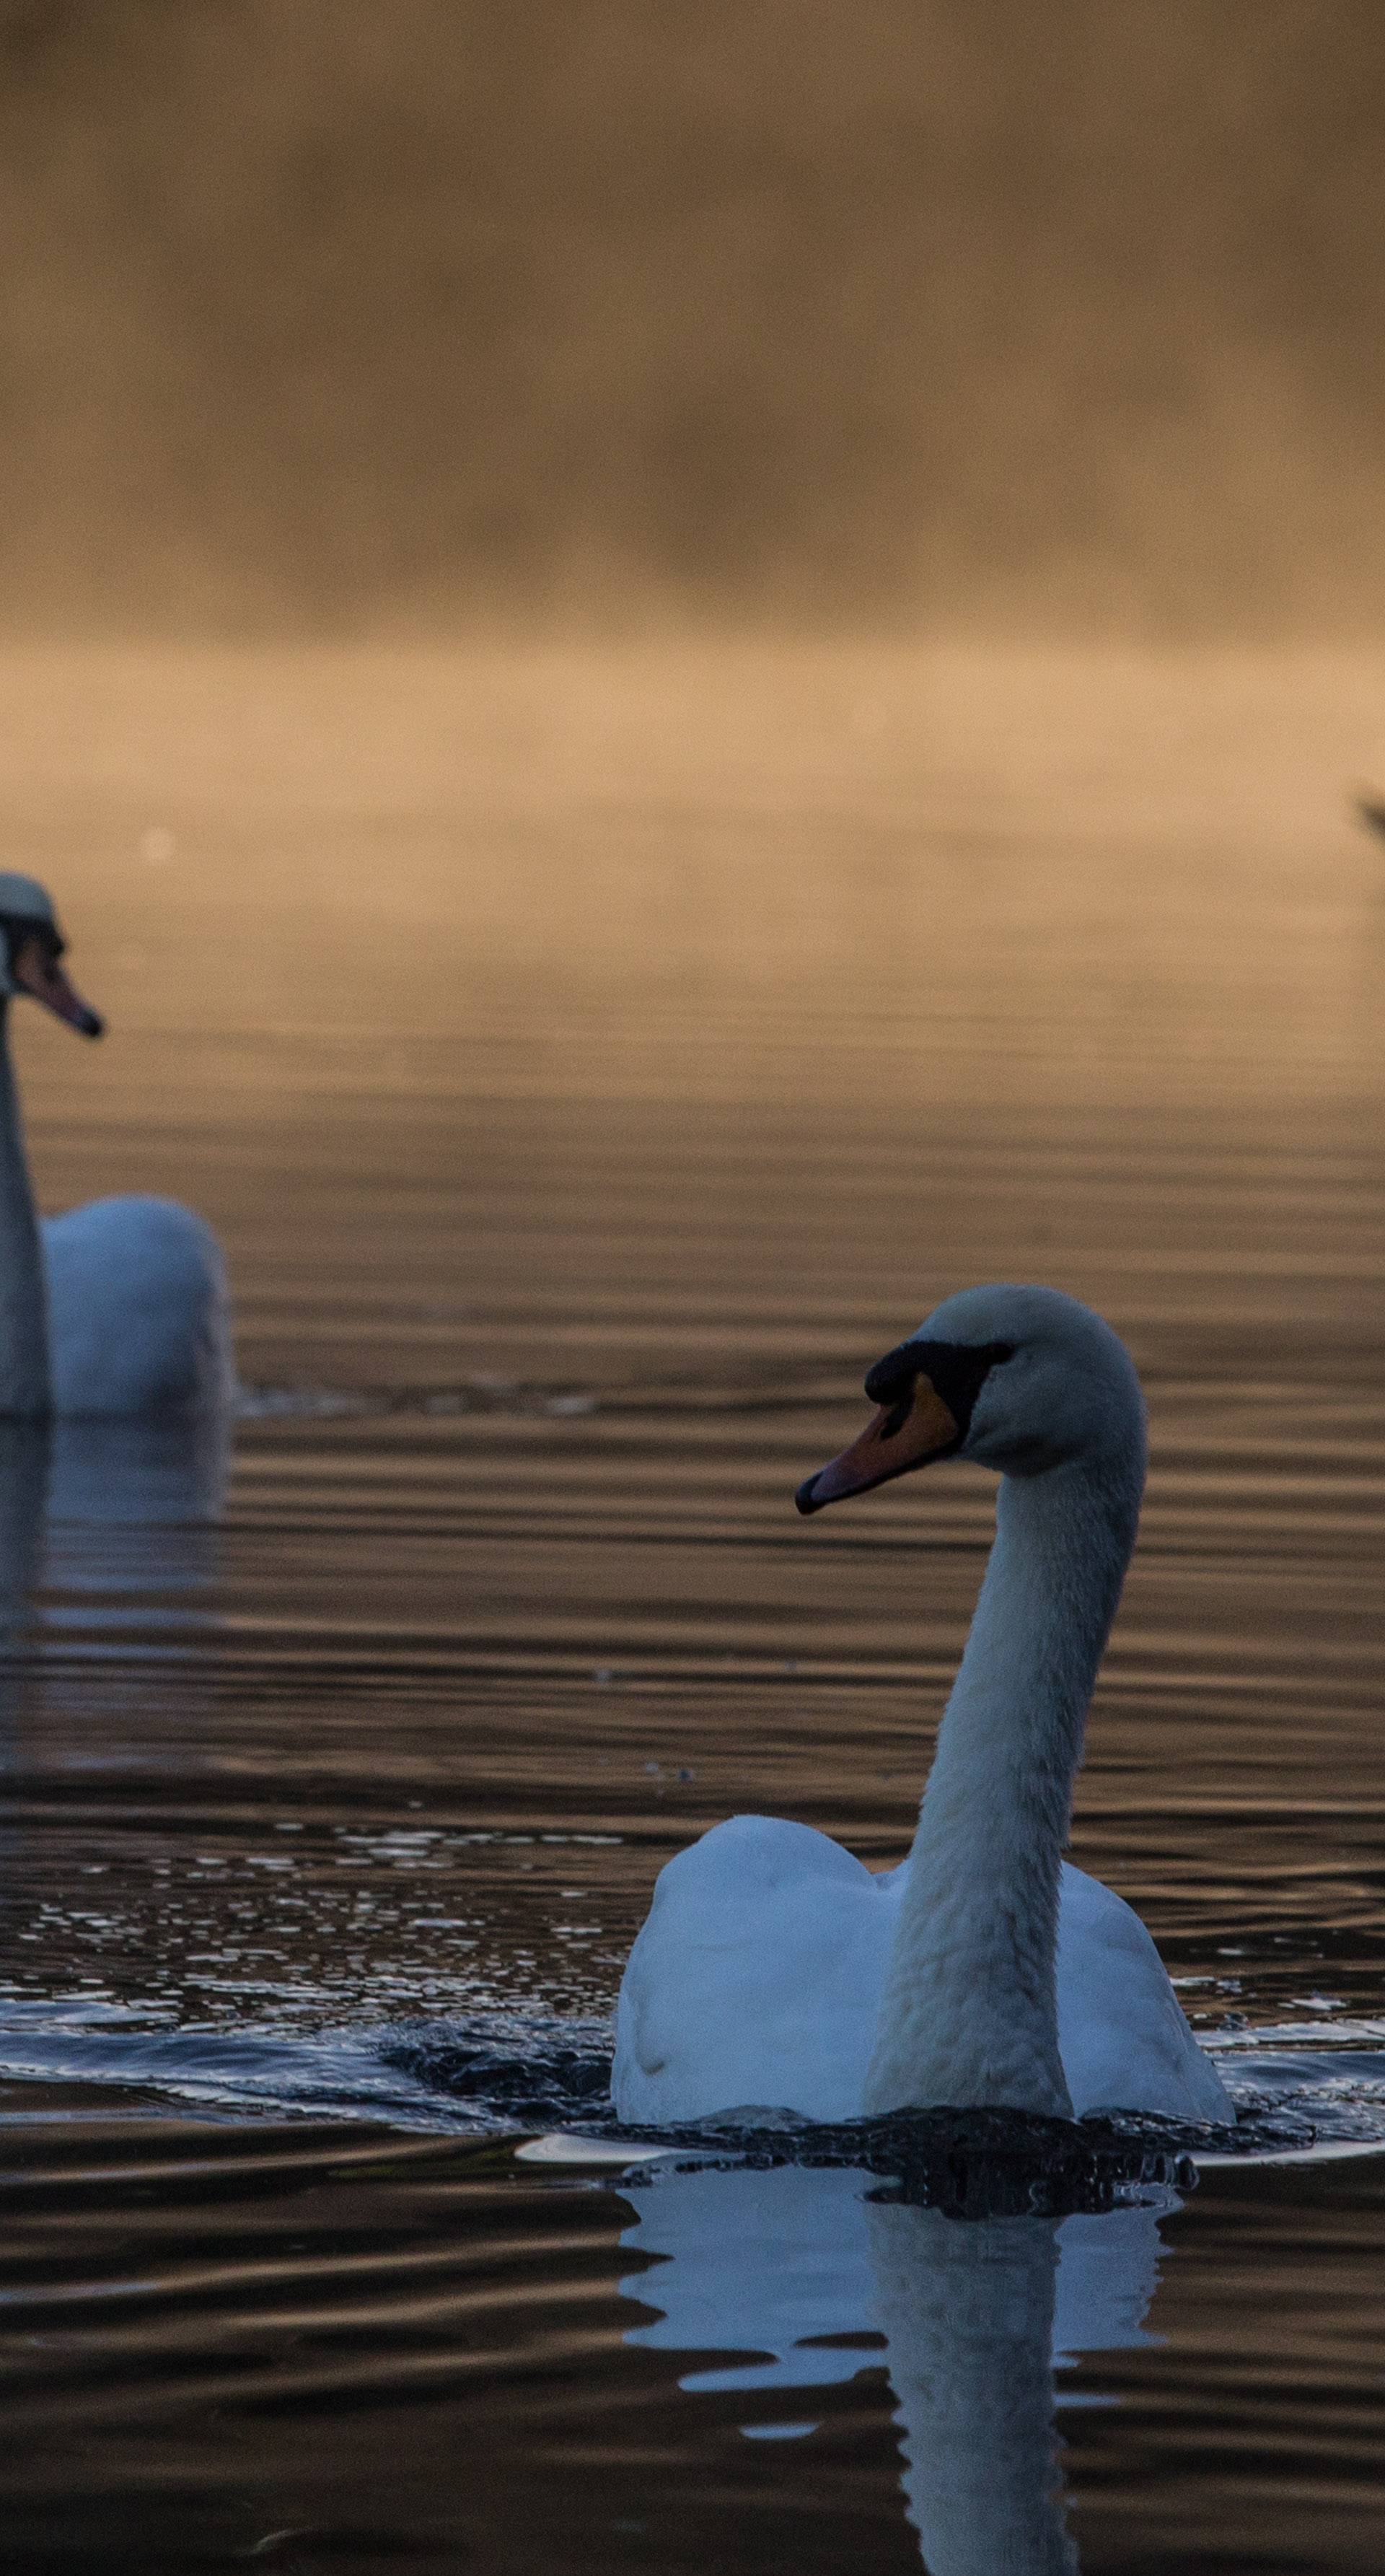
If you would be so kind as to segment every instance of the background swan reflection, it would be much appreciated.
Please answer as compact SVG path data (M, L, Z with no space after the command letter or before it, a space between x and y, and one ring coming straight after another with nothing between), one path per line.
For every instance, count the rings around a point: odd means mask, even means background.
M157 1626L186 1619L191 1597L205 1593L217 1574L217 1523L224 1504L231 1454L232 1424L224 1413L197 1417L0 1422L0 1642L6 1699L16 1706L23 1639L36 1610L43 1631L61 1631L71 1647L99 1601L100 1634L108 1647L110 1626L132 1616Z
M62 1688L60 1656L81 1655L87 1631L94 1653L119 1656L122 1633L173 1631L215 1617L210 1597L221 1563L219 1524L230 1468L232 1425L223 1414L195 1418L59 1420L12 1471L25 1491L9 1507L40 1522L42 1537L37 1562L43 1584L39 1615L50 1687ZM27 1578L17 1553L5 1570L17 1593Z

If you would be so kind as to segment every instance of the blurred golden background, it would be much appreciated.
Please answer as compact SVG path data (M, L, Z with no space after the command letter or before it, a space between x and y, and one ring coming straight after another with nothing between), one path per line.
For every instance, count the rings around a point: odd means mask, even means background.
M405 627L497 615L1024 625L1160 633L1378 628L1385 562L1384 341L1379 327L1385 24L1371 0L1059 0L1039 11L1005 0L696 0L674 12L626 0L317 0L3 0L0 12L0 199L7 250L0 304L0 553L9 626Z

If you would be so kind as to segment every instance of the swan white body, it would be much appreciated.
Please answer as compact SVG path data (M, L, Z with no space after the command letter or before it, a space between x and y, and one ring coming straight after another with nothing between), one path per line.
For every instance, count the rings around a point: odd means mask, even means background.
M803 1489L802 1508L862 1490L936 1454L958 1454L1001 1469L997 1535L964 1658L944 1718L912 1852L898 1870L875 1877L837 1843L805 1826L755 1817L732 1818L666 1865L627 1966L619 1998L613 2095L621 2117L657 2125L757 2107L835 2121L906 2106L1005 2107L1057 2115L1121 2108L1205 2123L1235 2116L1215 2069L1195 2041L1145 1926L1118 1896L1062 1861L1087 1706L1134 1540L1144 1473L1143 1405L1129 1356L1097 1316L1049 1290L992 1288L948 1299L916 1337L918 1398L881 1414L866 1436ZM923 1370L976 1383L948 1412Z
M0 873L0 1418L203 1416L224 1410L233 1388L229 1300L221 1252L209 1228L186 1207L155 1197L105 1199L40 1223L35 1211L9 1044L10 996L27 991L88 1036L100 1035L101 1022L73 990L58 965L62 944L46 892L27 878Z
M763 2106L826 2122L860 2118L907 1866L874 1875L840 1844L802 1824L745 1815L722 1823L664 1867L622 1983L617 2019L615 2096L622 2118L652 2126L690 2121L717 2111ZM1150 1934L1134 1910L1099 1881L1065 1863L1061 1871L1057 1982L1059 2048L1074 2113L1120 2108L1203 2122L1233 2117L1218 2076L1187 2024Z

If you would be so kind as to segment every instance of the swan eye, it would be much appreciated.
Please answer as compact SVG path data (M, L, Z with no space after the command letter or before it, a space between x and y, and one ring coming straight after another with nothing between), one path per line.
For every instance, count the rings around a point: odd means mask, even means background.
M957 1447L965 1440L974 1405L990 1370L1014 1357L1014 1344L956 1345L916 1337L896 1347L873 1365L865 1377L865 1393L886 1414L875 1436L884 1443L896 1439L913 1412L919 1379L924 1376L957 1424Z
M48 965L56 964L65 952L66 943L56 925L40 920L31 921L20 916L0 915L0 931L3 935L8 953L12 958L17 946L26 942L36 944L41 950Z
M864 1384L868 1399L878 1405L898 1408L900 1404L911 1405L917 1379L926 1361L917 1343L905 1343L886 1355L867 1372Z

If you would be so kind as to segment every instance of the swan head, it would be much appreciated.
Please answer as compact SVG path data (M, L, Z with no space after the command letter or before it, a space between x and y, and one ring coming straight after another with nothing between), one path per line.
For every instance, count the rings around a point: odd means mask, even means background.
M866 1393L880 1409L858 1439L798 1488L796 1506L804 1515L945 1458L963 1457L1003 1474L1030 1477L1074 1461L1107 1462L1144 1481L1145 1416L1138 1378L1125 1346L1099 1316L1070 1297L1043 1287L995 1285L964 1290L944 1300L911 1337L876 1362L865 1378Z
M65 945L50 896L37 881L17 873L0 872L0 998L25 992L87 1038L100 1037L104 1025L100 1017L79 995L60 964Z

